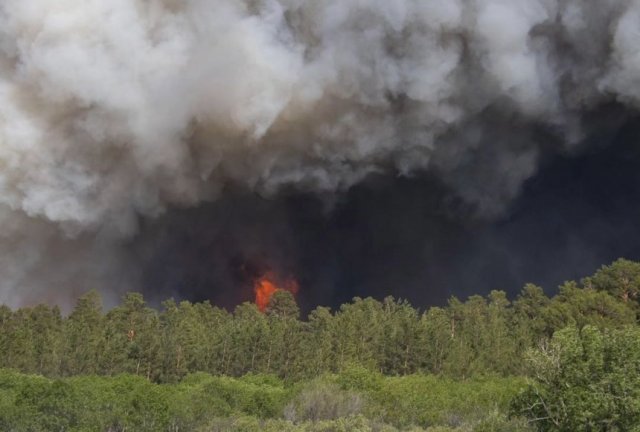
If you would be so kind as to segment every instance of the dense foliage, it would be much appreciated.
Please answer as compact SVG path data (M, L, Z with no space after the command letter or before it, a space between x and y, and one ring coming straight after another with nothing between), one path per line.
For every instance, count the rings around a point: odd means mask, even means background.
M555 333L550 342L537 350L529 352L527 356L535 382L513 401L513 412L526 416L542 431L633 431L640 430L640 330L637 326L618 329L601 331L591 326L586 326L580 330L575 327L569 327Z
M337 431L352 432L373 430L392 432L412 425L414 431L491 431L487 427L519 428L526 430L523 421L510 420L501 412L506 412L509 401L524 385L523 380L514 378L475 379L462 382L428 376L387 377L359 368L349 368L339 374L325 375L310 381L287 385L277 377L265 375L248 375L241 378L217 377L202 373L189 375L178 384L154 384L142 377L127 375L108 377L86 376L54 380L5 370L0 372L0 431L134 431L138 432L219 431Z
M462 301L452 297L448 305L420 311L404 301L387 298L382 301L357 298L333 312L320 306L303 319L291 293L276 291L264 314L251 303L241 304L232 312L204 303L166 301L161 311L147 307L140 293L125 294L120 305L104 313L99 295L91 291L79 299L73 311L65 318L56 307L40 306L15 310L0 306L0 389L0 431L185 431L189 430L376 431L406 430L509 431L536 429L540 431L623 431L640 429L640 330L637 325L640 308L640 264L621 259L579 282L566 282L551 299L537 286L527 284L513 301L500 291Z

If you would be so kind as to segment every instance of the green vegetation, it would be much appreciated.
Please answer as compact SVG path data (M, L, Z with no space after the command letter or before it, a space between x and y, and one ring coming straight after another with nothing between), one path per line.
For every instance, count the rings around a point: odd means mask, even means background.
M535 379L535 384L530 386L513 401L513 412L533 419L540 431L570 431L581 430L604 431L623 431L640 430L640 327L629 327L619 330L600 331L593 326L586 326L581 330L571 327L556 332L549 343L537 350L528 352L531 374Z
M403 301L387 298L382 301L357 298L334 312L320 306L302 320L294 298L288 292L276 292L264 314L248 302L229 312L206 303L165 301L161 312L147 307L140 293L127 293L119 306L103 314L100 296L92 291L80 298L70 316L64 318L56 307L40 306L15 310L0 306L0 430L5 431L393 431L640 431L640 334L639 319L640 264L620 259L582 281L565 283L554 297L548 298L539 287L528 284L512 302L501 290L461 301L453 297L447 306L420 311Z
M507 419L505 415L510 400L524 385L524 380L517 378L476 379L461 381L425 376L385 377L361 368L350 368L339 374L328 374L310 381L287 385L279 378L267 375L248 375L241 378L217 377L202 373L189 375L178 384L155 384L142 377L130 375L119 375L112 377L85 376L54 380L7 370L0 371L0 430L7 431L230 431L286 430L295 431L392 431L412 425L412 430L450 430L465 431L480 430L488 424L512 425L521 424Z

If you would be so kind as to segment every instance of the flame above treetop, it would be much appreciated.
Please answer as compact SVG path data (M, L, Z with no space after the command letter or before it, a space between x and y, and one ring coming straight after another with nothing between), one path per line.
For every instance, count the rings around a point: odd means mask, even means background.
M255 302L260 311L264 312L266 309L272 296L276 291L283 290L288 291L295 295L298 292L299 288L297 281L293 278L289 278L285 280L279 280L273 272L268 272L254 281Z

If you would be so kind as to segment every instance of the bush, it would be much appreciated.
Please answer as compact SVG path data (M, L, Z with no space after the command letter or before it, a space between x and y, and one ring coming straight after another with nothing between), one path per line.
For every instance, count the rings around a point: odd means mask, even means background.
M294 422L309 421L333 420L358 414L362 411L364 403L363 397L356 392L344 390L335 384L317 380L300 392L286 407L284 411L284 415L286 419Z
M204 385L203 390L204 394L210 397L218 398L234 413L240 413L253 416L260 418L273 418L281 416L286 402L287 392L280 381L274 382L269 378L264 378L249 377L245 379L236 379L225 377L214 377Z
M367 408L368 417L378 417L399 427L407 427L413 425L424 427L441 425L455 428L465 424L470 424L486 417L488 413L495 411L506 412L510 401L526 384L522 378L476 378L462 381L427 375L413 375L402 377L385 377L381 388L369 395L371 402Z
M336 377L336 381L344 390L353 390L367 392L372 392L380 390L383 384L384 378L381 374L357 365L353 365L341 371Z
M595 430L617 431L638 430L640 426L640 329L635 326L620 330L599 331L596 327L586 326L580 330L570 327L555 333L550 344L535 351L529 352L529 363L534 382L513 401L512 414L526 416L542 431Z

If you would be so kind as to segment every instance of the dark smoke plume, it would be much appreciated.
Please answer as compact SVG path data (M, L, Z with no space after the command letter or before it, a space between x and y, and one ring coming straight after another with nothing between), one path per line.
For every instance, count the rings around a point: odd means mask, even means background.
M482 256L493 265L513 257L491 221L507 224L525 196L535 195L535 185L522 193L537 172L604 147L633 123L640 98L640 3L622 0L469 0L447 1L176 0L3 0L0 11L0 302L17 305L46 300L66 306L79 292L95 287L112 299L124 290L143 289L149 293L218 298L229 304L245 298L245 282L264 267L298 275L308 304L355 293L393 293L424 299L440 298L451 292L443 281L448 273L477 275ZM464 289L474 290L472 281L459 277Z

